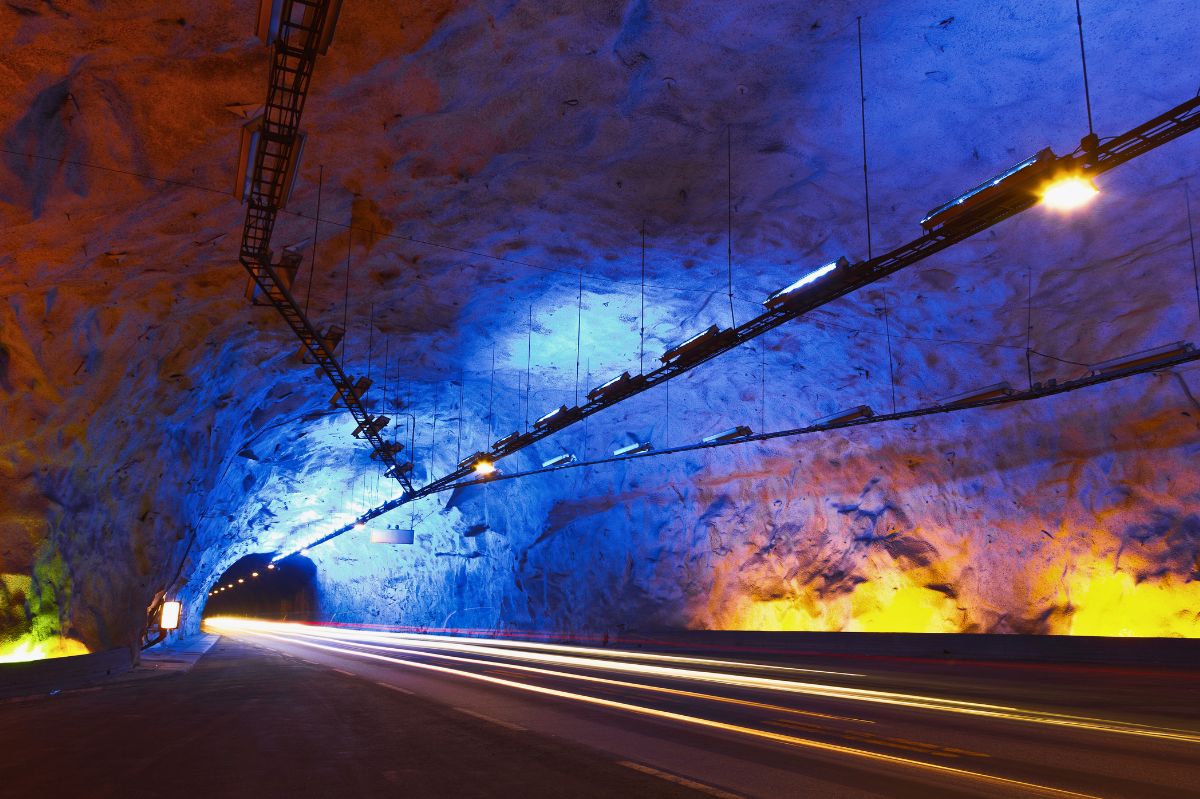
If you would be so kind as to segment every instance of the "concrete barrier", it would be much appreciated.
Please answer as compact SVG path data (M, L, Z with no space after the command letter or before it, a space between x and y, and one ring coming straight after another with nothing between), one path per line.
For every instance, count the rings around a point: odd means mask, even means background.
M129 671L134 666L133 653L129 648L120 648L92 654L15 663L0 664L0 699L6 699L53 694L59 691L86 687Z

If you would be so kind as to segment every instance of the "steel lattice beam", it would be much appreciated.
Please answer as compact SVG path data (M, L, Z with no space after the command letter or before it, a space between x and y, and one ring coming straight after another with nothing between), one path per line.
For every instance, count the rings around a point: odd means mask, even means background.
M407 497L415 491L407 475L399 469L394 453L371 422L375 420L364 405L362 397L318 333L271 262L270 241L276 218L284 203L288 175L298 157L299 126L323 32L328 23L329 0L283 0L278 38L273 44L260 145L255 152L239 259L270 304L277 310L331 382L361 431L387 469L386 473L399 481Z

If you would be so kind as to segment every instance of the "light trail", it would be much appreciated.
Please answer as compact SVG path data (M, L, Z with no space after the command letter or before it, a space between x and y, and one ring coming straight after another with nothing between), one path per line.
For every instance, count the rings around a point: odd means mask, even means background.
M476 673L308 640L317 636L294 637L286 634L288 627L300 626L221 618L208 621L209 626L287 643L295 643L334 653L353 656L500 685L542 695L572 700L647 716L745 735L791 746L858 758L880 763L981 782L1009 789L1017 789L1041 796L1077 799L1101 799L1097 796L961 768L836 744L659 709Z
M368 649L409 653L439 660L488 667L512 669L554 678L625 687L638 690L671 692L676 689L545 668L541 666L618 672L645 678L699 682L749 690L763 690L837 700L846 700L926 711L952 713L1104 733L1148 737L1192 744L1200 744L1200 734L1187 730L1150 726L1105 719L937 697L704 670L631 662L641 659L693 660L685 657L606 649L609 658L627 658L619 660L556 654L553 650L594 651L587 648L531 643L529 649L550 651L522 651L517 641L325 628L298 624L217 617L206 622L213 630L271 634L278 639L315 646L314 641L331 641ZM695 658L699 663L719 663L728 667L759 669L785 668L758 664ZM488 656L541 664L536 666L477 657ZM346 651L374 658L374 653L351 649ZM741 704L743 700L723 697L718 700ZM859 677L863 675L824 672L831 675ZM709 699L713 695L696 693L695 698Z

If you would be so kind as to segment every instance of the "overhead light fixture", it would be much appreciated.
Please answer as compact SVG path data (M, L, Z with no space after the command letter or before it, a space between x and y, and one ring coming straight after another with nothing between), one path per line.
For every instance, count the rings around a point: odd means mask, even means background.
M589 402L618 398L632 392L646 382L645 375L632 376L627 371L593 389L586 395Z
M542 468L553 468L570 464L576 462L576 458L573 454L567 453L548 459L542 463Z
M284 0L260 0L255 35L268 45L273 45L278 39L285 21L283 17ZM326 54L334 33L342 5L342 0L328 0L325 23L320 36L315 44L316 52L322 55ZM311 28L317 7L317 3L293 3L290 7L292 12L288 24L300 28Z
M458 466L460 469L473 468L476 463L481 461L488 460L488 456L487 453L480 451L471 455L459 462Z
M1090 178L1079 175L1066 175L1052 181L1042 189L1041 200L1044 205L1053 210L1067 212L1080 208L1092 201L1100 192Z
M636 442L629 445L619 448L613 452L614 457L618 457L642 453L649 451L653 448L650 442Z
M1034 155L1024 160L993 178L975 187L929 212L919 223L928 232L955 220L973 210L988 204L1009 192L1017 192L1025 196L1035 190L1035 185L1053 166L1058 160L1050 148L1045 148Z
M703 438L702 443L709 444L730 441L746 437L752 434L751 429L743 424L735 427Z
M267 570L272 570L276 568L275 564L272 563L267 565Z
M238 165L235 178L235 194L239 202L247 202L253 192L254 168L263 139L264 115L260 114L245 123L242 128L240 137ZM298 131L291 139L290 146L286 146L287 162L280 164L273 164L273 168L278 166L282 172L277 210L285 208L294 188L297 172L297 166L301 159L307 134ZM279 154L268 150L263 160L279 161ZM260 202L270 203L274 201L274 197L259 197Z
M790 285L769 295L763 303L765 307L772 310L790 302L806 293L799 290L815 283L836 270L846 268L850 266L848 259L843 256L836 260L826 264L808 273Z
M259 573L255 571L256 572L252 572L251 576L254 578L255 578L259 577Z
M1194 351L1194 346L1189 342L1181 341L1151 349L1133 353L1096 364L1091 367L1092 374L1097 376L1132 368L1168 361L1180 356L1188 354Z
M327 351L331 356L334 353L342 341L346 332L343 326L336 324L331 324L320 336L320 342L324 344ZM302 344L298 352L303 362L312 364L317 362L311 359L307 345Z
M859 405L812 421L810 426L819 427L850 421L861 418L868 418L874 416L873 410L868 405Z
M991 385L958 394L938 402L938 406L947 407L973 403L1012 395L1014 391L1008 382L1001 382Z
M378 435L382 429L390 423L390 418L385 416L372 417L368 415L352 432L353 438L360 438L364 436L368 436Z
M245 582L243 578L238 578L237 582L240 584L244 584L244 582Z
M718 348L730 334L730 330L722 331L715 323L703 331L670 348L660 356L660 361L665 364L675 361L683 361L703 356Z
M551 411L538 418L534 423L534 428L539 428L548 426L561 414L565 416L568 410L565 404Z
M502 438L495 442L492 448L493 452L506 454L512 450L517 449L524 445L527 434L524 434L517 430Z
M474 464L473 469L475 474L480 477L488 477L498 472L498 468L490 460L482 459Z

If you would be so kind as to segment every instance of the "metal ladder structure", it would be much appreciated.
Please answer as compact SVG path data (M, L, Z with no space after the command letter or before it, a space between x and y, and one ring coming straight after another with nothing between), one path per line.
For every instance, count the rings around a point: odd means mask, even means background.
M278 311L316 364L320 366L336 389L335 398L345 405L356 422L355 436L364 438L372 445L374 456L385 464L387 475L399 481L406 497L415 491L407 475L412 465L396 461L397 448L380 434L389 421L386 417L372 415L364 405L365 384L351 380L334 356L331 341L319 334L291 292L291 276L272 261L270 242L276 219L286 200L287 191L298 162L301 137L299 126L314 66L325 31L331 0L282 0L277 38L272 42L272 58L259 147L254 153L246 213L239 258L264 298Z

